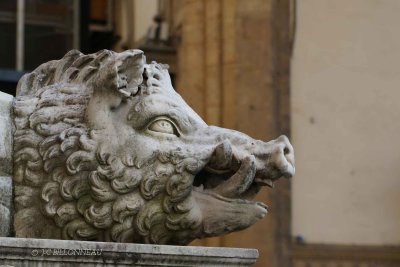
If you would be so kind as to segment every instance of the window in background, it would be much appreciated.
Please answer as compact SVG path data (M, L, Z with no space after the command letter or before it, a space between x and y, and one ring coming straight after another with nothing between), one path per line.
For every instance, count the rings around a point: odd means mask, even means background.
M11 94L15 94L15 88L18 81L24 72L32 70L44 62L62 57L68 51L74 48L79 49L80 37L80 9L81 1L77 0L2 0L0 3L0 90Z

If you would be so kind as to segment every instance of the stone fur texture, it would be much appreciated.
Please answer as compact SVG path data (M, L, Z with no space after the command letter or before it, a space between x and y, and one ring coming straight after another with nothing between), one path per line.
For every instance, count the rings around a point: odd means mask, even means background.
M272 186L273 182L283 176L290 177L294 174L294 162L293 149L286 137L282 136L270 142L263 142L236 131L207 125L184 101L174 90L166 66L156 63L146 64L143 52L139 50L130 50L120 53L104 50L94 54L85 55L73 49L61 59L45 63L19 81L14 107L14 121L16 128L14 139L15 229L17 237L24 237L166 244L187 244L197 238L216 236L243 229L253 224L267 213L265 204L251 201L262 185Z

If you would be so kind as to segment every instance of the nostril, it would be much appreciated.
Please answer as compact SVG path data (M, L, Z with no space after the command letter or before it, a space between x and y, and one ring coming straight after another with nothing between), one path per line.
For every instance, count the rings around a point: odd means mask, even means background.
M290 149L287 147L285 147L283 151L284 153L284 155L286 155L290 153Z

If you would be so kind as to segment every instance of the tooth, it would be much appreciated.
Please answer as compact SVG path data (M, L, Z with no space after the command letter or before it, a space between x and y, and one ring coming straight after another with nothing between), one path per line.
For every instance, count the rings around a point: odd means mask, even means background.
M256 204L266 209L268 209L268 207L265 203L261 202L256 202Z
M204 187L202 184L198 186L194 186L193 189L198 192L204 192L205 190L204 191Z
M243 193L249 188L253 181L254 176L256 171L255 161L255 157L252 155L248 157L244 158L238 171L231 177L227 180L215 187L212 191L225 197L237 197Z
M272 188L274 187L274 184L272 180L270 179L266 179L256 178L255 177L254 182L256 182L260 184L268 186Z
M230 144L229 140L225 140L220 144L216 147L210 160L208 167L214 170L225 170L229 169L230 165L231 164L233 155L231 143Z
M126 96L128 97L132 94L131 93L126 91L122 89L119 89L119 93L120 92Z

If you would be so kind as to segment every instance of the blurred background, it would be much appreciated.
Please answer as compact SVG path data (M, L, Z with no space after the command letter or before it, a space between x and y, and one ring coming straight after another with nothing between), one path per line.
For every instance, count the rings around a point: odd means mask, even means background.
M259 249L260 258L255 266L282 267L400 267L400 103L400 30L400 1L394 0L100 0L0 0L0 90L14 95L16 84L21 75L52 59L60 59L69 49L78 49L84 53L91 53L103 49L121 50L135 48L144 50L148 61L154 60L169 64L175 88L200 115L210 124L236 129L259 139L270 140L281 134L289 135L295 148L297 175L291 180L278 181L273 190L264 189L257 198L270 206L268 216L249 229L222 237L196 241L192 245L215 246L250 247Z

